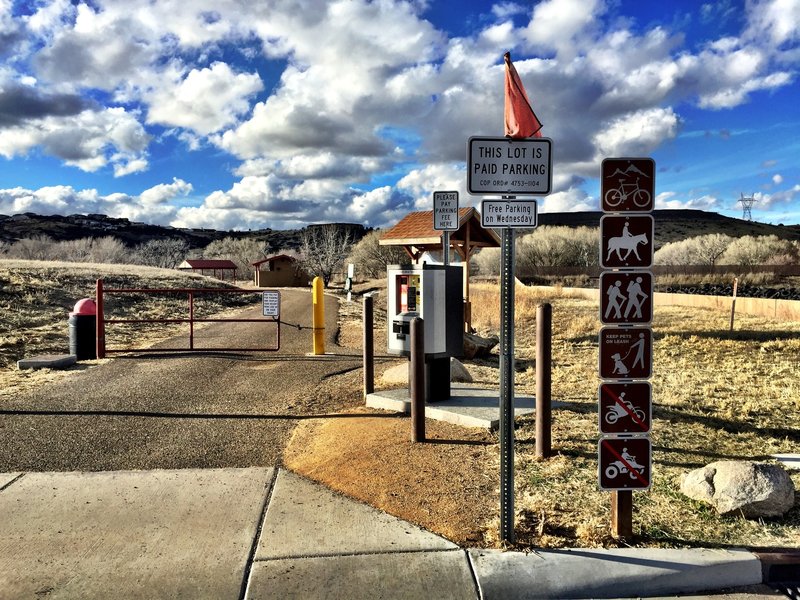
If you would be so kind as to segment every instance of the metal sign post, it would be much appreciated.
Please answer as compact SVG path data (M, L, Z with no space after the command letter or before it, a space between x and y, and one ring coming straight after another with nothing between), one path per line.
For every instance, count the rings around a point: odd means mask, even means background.
M537 205L535 200L516 201L516 195L546 195L550 193L552 182L551 140L547 138L520 139L471 137L468 142L468 191L473 194L501 194L502 200L484 201L482 205L482 227L501 228L501 270L500 283L501 291L500 380L500 535L503 542L514 543L514 374L515 228L534 228L537 224Z
M515 251L514 244L515 230L503 227L501 241L501 315L500 358L500 421L499 426L500 448L500 493L501 501L500 520L501 540L514 543L514 385L514 324L515 286Z

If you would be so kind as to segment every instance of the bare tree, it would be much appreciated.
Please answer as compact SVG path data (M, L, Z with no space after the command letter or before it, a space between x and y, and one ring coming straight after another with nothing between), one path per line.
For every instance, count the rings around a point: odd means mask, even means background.
M252 238L239 238L228 237L211 242L203 251L203 257L208 258L219 258L231 260L237 265L237 277L244 279L251 278L253 271L252 262L265 257L265 241Z
M305 269L310 275L322 277L324 287L328 287L334 275L342 270L342 266L350 248L352 241L351 233L333 225L323 225L319 226L309 226L302 231L300 252L302 257L302 263Z
M152 239L137 246L134 253L135 259L137 263L157 267L171 269L176 267L186 258L189 251L189 246L187 242L179 238L166 238L162 239Z
M408 262L409 258L405 251L399 246L380 246L379 241L382 234L382 230L375 230L366 235L356 244L352 248L346 262L353 263L356 267L356 274L369 278L385 277L387 265Z

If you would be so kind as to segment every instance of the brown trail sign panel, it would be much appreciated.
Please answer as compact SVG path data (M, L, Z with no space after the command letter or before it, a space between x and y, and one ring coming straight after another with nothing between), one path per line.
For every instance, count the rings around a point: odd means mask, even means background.
M653 217L649 215L604 215L600 221L601 245L600 252L600 263L603 268L647 268L653 265L653 246L654 224Z
M650 158L611 158L603 160L601 168L601 185L602 209L606 212L650 212L653 208L655 181L655 161Z
M653 274L649 271L637 271L633 272L602 272L600 278L600 319L602 324L646 324L652 322L653 306Z
M598 444L599 484L602 490L642 490L650 488L652 467L651 460L651 440L645 436L636 438L602 438Z
M650 432L651 422L651 386L648 382L612 383L604 382L599 389L599 427L601 434L644 434Z
M646 379L650 377L652 372L652 332L650 328L640 327L623 328L619 327L603 327L600 332L599 343L600 348L599 371L601 379L621 380Z

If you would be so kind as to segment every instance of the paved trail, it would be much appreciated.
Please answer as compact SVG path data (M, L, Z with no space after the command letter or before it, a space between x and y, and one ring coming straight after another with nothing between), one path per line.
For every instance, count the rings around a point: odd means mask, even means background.
M360 366L360 358L310 358L305 355L312 350L311 293L305 290L282 290L281 320L304 327L282 326L280 352L261 352L225 354L168 354L128 356L115 355L108 364L98 365L0 405L0 471L47 471L276 466L298 418L331 413L341 407L332 405L319 390L320 383L330 374ZM272 345L275 329L247 323L213 324L195 336L198 347L205 340L216 340L229 346ZM334 346L338 300L326 296L326 350L341 351ZM259 316L261 308L253 308L247 316Z

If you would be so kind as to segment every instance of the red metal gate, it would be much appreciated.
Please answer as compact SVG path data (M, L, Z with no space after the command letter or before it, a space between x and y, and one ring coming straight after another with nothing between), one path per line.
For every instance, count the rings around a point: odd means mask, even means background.
M216 294L253 295L267 293L280 295L278 291L270 290L252 290L227 288L105 288L103 278L96 281L96 301L97 313L96 320L97 358L103 358L110 353L135 352L205 352L209 351L228 352L276 351L280 350L280 316L268 316L254 318L195 317L195 298L203 295ZM189 326L188 339L188 347L180 348L134 348L112 349L106 348L106 326L118 324L144 324L147 323L178 324L187 322ZM267 347L203 347L199 348L195 347L195 323L209 323L211 322L227 322L236 323L249 322L267 324L275 324L275 344ZM185 317L165 318L105 318L105 297L111 295L130 295L132 294L157 295L186 295L188 301L186 305L189 314Z

